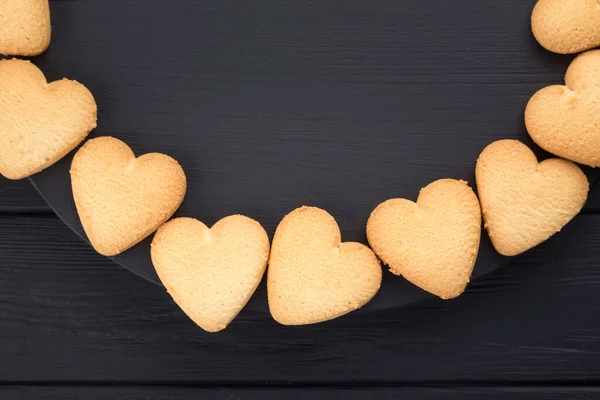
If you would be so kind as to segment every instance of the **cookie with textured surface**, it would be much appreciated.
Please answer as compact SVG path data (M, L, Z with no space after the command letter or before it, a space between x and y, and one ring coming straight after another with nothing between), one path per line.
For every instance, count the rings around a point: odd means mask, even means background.
M569 161L557 158L546 159L539 164L534 154L526 145L514 140L500 140L487 146L478 158L476 169L476 182L486 228L497 251L503 255L512 256L519 254L541 243L560 230L581 210L587 198L589 185L585 175L577 165Z
M200 221L190 218L178 218L168 222L159 228L153 240L151 247L152 262L160 279L173 299L192 320L203 329L209 332L216 332L225 328L244 307L258 286L264 274L269 256L270 245L268 235L259 223L245 216L233 215L222 219L209 228Z
M73 160L70 171L73 194L77 211L86 234L94 248L101 254L108 256L114 256L128 249L150 235L173 215L183 200L186 190L186 178L183 170L177 161L167 155L156 153L149 153L136 158L132 150L120 140L110 137L99 137L88 141L79 149Z
M0 60L0 174L10 179L22 179L46 168L58 161L80 144L96 125L97 119L97 107L94 98L86 87L75 81L65 79L48 83L43 73L34 65L28 61L16 59Z
M8 55L33 56L41 54L49 47L51 39L51 28L49 2L48 0L2 0L0 3L0 54Z
M314 207L300 207L285 216L276 229L272 245L267 282L269 307L274 320L286 325L300 325L321 322L341 316L359 308L371 300L380 288L382 276L381 266L377 258L367 246L354 242L342 242L339 228L333 217L324 210Z
M600 96L600 50L593 50L580 55L572 62L567 71L564 85L554 85L543 88L533 95L527 105L525 112L525 122L527 130L532 139L541 147L547 151L560 157L583 164L595 167L600 167Z
M591 49L600 46L600 0L539 0L532 13L531 24L534 36L543 47L550 51L563 54L575 53Z
M421 288L443 299L458 297L464 290L469 281L478 254L481 231L481 219L479 202L475 194L466 182L450 179L441 179L430 184L421 190L416 202L401 198L388 200L379 205L371 214L367 224L367 235L370 245L381 260L388 265L392 273L400 275Z

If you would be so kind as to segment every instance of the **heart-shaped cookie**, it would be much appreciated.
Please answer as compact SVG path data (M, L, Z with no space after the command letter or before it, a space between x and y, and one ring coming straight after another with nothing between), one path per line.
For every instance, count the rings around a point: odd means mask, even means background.
M390 199L379 205L372 213L367 224L367 236L371 246L379 258L386 264L394 274L401 275L409 281L427 291L443 299L458 297L464 290L469 281L478 254L481 230L481 219L479 202L473 191L466 182L449 179L443 179L432 183L422 189L416 203L406 199Z
M152 261L159 277L175 301L194 322L209 333L223 330L244 307L259 284L265 271L269 255L269 239L265 231L259 223L247 217L235 215L221 219L210 229L197 219L185 218L175 219L160 227L153 240L151 248Z
M0 0L0 54L10 55L33 56L40 54L46 50L50 43L51 36L50 13L48 0Z
M12 59L0 61L0 174L10 179L20 179L40 171L53 164L75 148L96 126L97 106L92 95L81 83L64 79L48 84L42 72L29 61Z
M556 158L544 160L539 164L533 152L525 145L515 140L501 140L488 145L479 156L476 168L476 181L486 228L494 246L500 254L511 256L519 254L541 243L557 232L579 212L585 203L588 193L588 182L585 175L578 166L569 161Z
M551 51L564 54L575 53L594 48L600 45L600 1L596 0L539 0L533 11L531 21L533 34L542 46Z
M110 137L100 137L88 141L77 151L71 166L71 177L74 200L84 229L93 247L101 254L108 256L114 256L128 249L148 236L173 215L183 200L186 190L186 178L183 170L176 160L163 154L152 153L136 158L130 148L120 140Z
M541 147L551 153L570 160L595 167L600 166L600 96L600 49L584 53L576 58L568 68L566 76L566 86L553 85L540 90L530 99L525 112L525 121L528 132L534 141Z
M325 321L341 316L359 308L368 302L377 292L381 284L382 273L379 261L369 248L359 243L351 242L342 243L339 227L333 217L325 211L314 207L300 207L283 218L276 230L273 241L267 278L269 307L273 318L281 324L290 325L310 324Z

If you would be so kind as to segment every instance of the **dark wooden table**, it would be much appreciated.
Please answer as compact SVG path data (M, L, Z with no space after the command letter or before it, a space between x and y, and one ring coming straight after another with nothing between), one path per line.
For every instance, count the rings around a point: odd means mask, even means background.
M470 175L476 155L492 140L509 137L526 138L521 113L530 94L544 85L559 82L570 59L545 53L533 40L527 21L535 0L509 2L466 0L453 8L448 1L414 2L379 1L365 14L367 2L328 2L212 1L199 8L194 0L180 1L177 9L158 1L52 0L53 44L48 52L34 60L53 79L69 76L87 84L98 100L100 124L93 134L110 134L127 140L138 152L164 151L181 161L197 184L190 185L189 198L201 205L203 190L222 195L210 203L211 216L240 211L226 202L232 194L220 192L220 176L236 176L236 167L218 159L230 142L215 136L261 132L263 142L287 148L278 133L319 138L330 130L335 134L310 145L311 152L280 152L291 160L277 177L278 165L248 162L259 177L261 170L276 172L255 190L268 199L274 194L260 192L285 180L302 183L319 175L315 187L331 199L314 196L328 205L343 194L329 184L343 171L346 181L354 178L355 150L369 144L364 156L381 154L377 143L391 143L387 137L402 127L411 134L389 147L385 162L407 155L420 174L388 164L404 197L416 192L423 184L463 169ZM434 299L399 309L346 317L311 327L282 327L265 314L244 311L224 332L209 335L194 325L176 306L162 288L149 283L95 253L55 216L27 181L10 182L0 178L0 399L185 399L362 399L600 399L600 188L596 188L582 215L548 242L470 285L464 296L449 302ZM305 164L305 156L317 161L327 152L314 151L336 142L343 133L354 140L350 153L336 152L331 157L339 168L300 170L293 180L284 175ZM192 156L170 142L173 127L192 144L200 120L212 139L195 147L211 169L207 173ZM378 185L367 186L350 216L366 215L371 195L377 201L393 194L374 195ZM288 197L295 208L303 202L314 203L310 193L298 185ZM463 164L431 162L448 152L463 155ZM367 164L358 176L371 183L377 166ZM162 140L146 144L137 133L161 135ZM272 227L283 212L266 211L260 219L271 218ZM429 157L411 154L413 147L433 151ZM380 141L365 142L363 132L380 136ZM179 70L170 67L180 64L187 80L179 80ZM426 147L431 137L437 135L435 147ZM139 98L149 99L138 107L132 105ZM248 138L231 151L246 147ZM299 13L283 13L284 6Z
M290 328L277 325L268 315L243 312L226 331L211 336L193 325L160 287L150 284L95 253L75 235L51 212L27 181L13 182L1 179L0 192L0 398L120 399L173 398L257 399L318 398L335 399L382 398L551 399L600 398L600 214L600 194L593 195L581 216L548 242L471 285L461 298L447 302L431 300L405 308L363 316L351 316L315 326Z

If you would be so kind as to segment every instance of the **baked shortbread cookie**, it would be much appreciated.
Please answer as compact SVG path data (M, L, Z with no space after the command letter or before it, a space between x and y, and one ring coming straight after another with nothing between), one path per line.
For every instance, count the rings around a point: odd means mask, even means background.
M152 261L160 279L174 300L195 323L208 332L215 332L224 329L244 307L259 284L266 269L270 248L269 239L265 231L259 223L245 216L236 215L222 218L210 229L200 221L190 218L178 218L168 222L159 228L153 240L151 248Z
M88 141L79 149L73 160L70 170L74 200L81 222L90 242L99 253L108 256L114 256L128 249L150 235L161 225L170 218L180 205L186 192L186 178L183 170L176 160L163 154L151 153L136 158L130 148L120 140L110 137L99 137Z
M372 213L367 224L367 235L370 245L381 260L388 265L392 273L400 275L421 288L443 299L458 297L464 290L469 281L478 254L481 231L481 219L479 202L473 191L466 182L450 179L441 179L430 184L421 190L416 203L406 199L391 199L380 204Z
M382 273L378 259L368 247L356 242L342 242L339 228L333 217L324 210L314 207L301 207L286 215L276 229L272 246L267 280L269 308L274 319L283 325L300 325L321 322L341 316L361 307L374 297L381 285Z
M40 171L55 163L71 151L96 127L97 107L92 94L80 83L65 79L48 84L43 74L37 67L28 61L13 59L0 60L0 174L10 179L21 179Z
M33 56L41 54L48 48L51 38L51 29L49 4L48 0L0 0L0 54L10 55Z
M575 53L594 48L600 46L600 2L596 0L539 0L534 8L531 19L532 31L539 43L548 50L564 54Z
M541 243L560 230L582 209L588 194L588 182L585 175L578 166L569 161L557 158L547 159L539 164L533 152L525 145L515 140L500 140L487 146L480 155L476 167L476 181L486 228L496 250L503 255L512 256L519 254Z
M575 59L569 67L566 74L566 86L555 85L544 88L537 92L529 101L525 113L525 121L528 132L534 141L541 147L549 152L566 159L591 166L600 167L600 97L600 50L594 50L582 54Z

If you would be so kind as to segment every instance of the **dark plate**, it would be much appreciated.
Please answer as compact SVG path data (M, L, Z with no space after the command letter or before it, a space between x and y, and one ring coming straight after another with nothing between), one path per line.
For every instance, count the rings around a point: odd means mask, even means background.
M549 54L539 47L530 33L529 18L535 1L477 0L384 1L380 0L313 1L167 0L52 0L53 42L48 52L34 60L52 81L65 76L83 82L94 94L99 107L99 124L92 136L111 135L126 141L138 155L159 150L179 160L188 176L188 194L177 215L195 217L210 225L227 214L240 213L259 220L271 235L283 216L300 205L314 205L326 209L338 220L344 241L365 241L365 223L372 209L392 196L416 199L420 188L437 179L449 177L472 181L477 154L492 140L515 137L529 143L523 124L523 110L530 95L547 84L560 83L571 58ZM69 173L72 155L31 179L62 220L84 238L71 195ZM430 296L401 279L385 272L382 290L365 310L400 306ZM158 282L149 258L150 238L114 259L133 273ZM485 233L473 278L479 277L510 261L494 252ZM249 305L254 310L267 310L264 283Z

